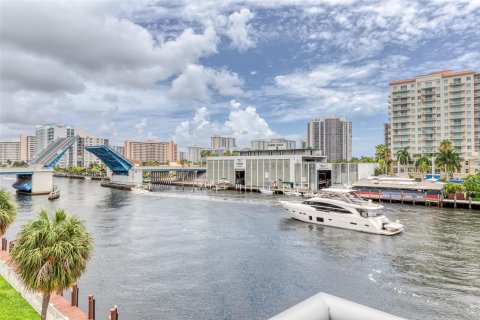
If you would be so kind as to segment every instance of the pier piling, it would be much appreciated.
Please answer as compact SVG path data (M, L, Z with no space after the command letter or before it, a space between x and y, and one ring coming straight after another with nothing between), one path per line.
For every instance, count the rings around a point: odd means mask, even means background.
M77 284L76 283L72 285L71 298L71 306L77 306L78 308L78 297L79 289Z
M109 320L118 320L118 313L117 306L114 306L114 307L110 309L109 316Z
M88 297L88 319L91 320L95 320L95 300L92 294L89 294Z

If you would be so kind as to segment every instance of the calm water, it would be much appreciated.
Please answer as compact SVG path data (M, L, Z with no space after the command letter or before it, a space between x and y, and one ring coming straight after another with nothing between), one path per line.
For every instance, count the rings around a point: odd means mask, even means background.
M59 179L54 181L61 190L61 197L50 203L45 196L16 196L19 206L19 216L7 233L9 238L16 234L23 223L34 216L41 208L51 211L55 208L63 208L83 218L95 241L95 255L89 264L88 270L79 282L81 305L85 311L86 294L92 293L96 296L97 318L106 318L107 310L114 304L118 305L120 319L266 319L320 291L325 292L411 319L480 319L480 211L391 204L385 206L384 213L392 219L400 219L407 231L397 236L388 237L314 225L292 220L277 203L278 197L227 192L184 191L169 189L146 195L100 187L99 182ZM0 177L0 185L8 186L14 182Z

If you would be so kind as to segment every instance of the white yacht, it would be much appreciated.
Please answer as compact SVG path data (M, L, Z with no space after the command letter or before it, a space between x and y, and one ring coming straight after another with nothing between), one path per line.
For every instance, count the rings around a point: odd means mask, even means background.
M362 199L350 189L339 189L330 188L323 189L315 197L302 201L280 201L283 207L288 210L292 217L301 221L323 225L372 233L386 235L393 235L402 232L404 228L399 222L392 222L385 216L376 212L376 211L384 207L382 205L368 201Z

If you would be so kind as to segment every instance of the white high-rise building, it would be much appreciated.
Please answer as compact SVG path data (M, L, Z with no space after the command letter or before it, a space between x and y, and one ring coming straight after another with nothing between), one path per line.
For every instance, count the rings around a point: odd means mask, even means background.
M187 152L187 160L192 162L193 163L199 163L204 161L206 160L201 157L201 152L209 149L197 146L191 146L193 147L188 147Z
M403 80L390 81L389 110L389 124L386 135L391 142L392 154L406 147L411 154L432 153L436 152L441 141L447 139L451 141L455 149L464 160L464 174L475 173L467 171L473 169L478 172L480 168L480 110L480 72L470 70L458 72L450 70L443 70Z
M340 160L347 161L351 159L352 149L352 122L344 118L339 118L330 116L323 119L314 119L309 121L307 125L307 147L309 148L322 150L324 155L327 156L327 160Z
M102 162L95 155L85 149L85 147L92 146L100 146L109 144L109 140L105 138L98 138L91 136L87 134L81 134L76 144L76 149L77 153L76 160L77 162L75 166L88 168L92 163L96 163L100 164Z
M20 161L20 142L18 141L14 141L10 142L0 142L0 162L1 164L5 164L9 162L13 162Z
M214 150L222 149L225 150L231 150L236 146L235 139L235 138L217 136L213 136L212 138L211 136L211 149Z
M62 138L71 137L75 136L75 128L71 126L63 125L51 124L46 125L40 125L36 127L36 147L35 154L39 153L50 143L58 138ZM77 154L76 145L72 146L60 160L57 165L61 167L65 167L69 165L75 165L77 161L76 160L76 152Z

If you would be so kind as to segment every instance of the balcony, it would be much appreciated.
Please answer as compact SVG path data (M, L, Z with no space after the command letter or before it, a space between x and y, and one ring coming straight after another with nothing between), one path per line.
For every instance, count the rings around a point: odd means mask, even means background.
M449 86L454 87L456 87L464 85L464 83L460 82L453 82L455 83L450 83Z

